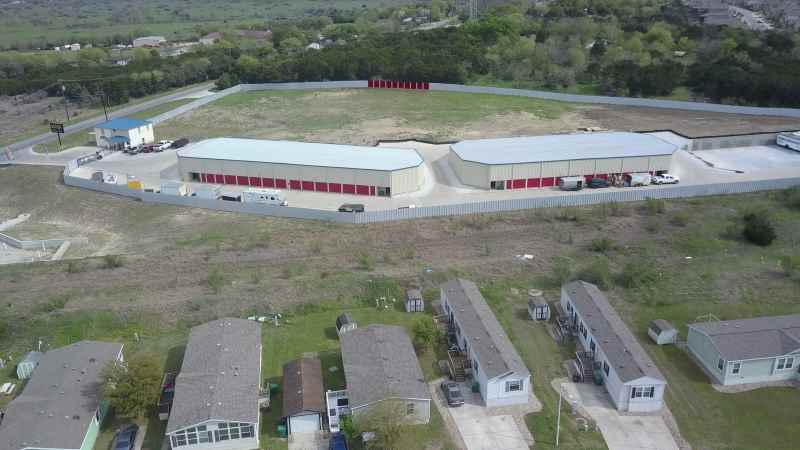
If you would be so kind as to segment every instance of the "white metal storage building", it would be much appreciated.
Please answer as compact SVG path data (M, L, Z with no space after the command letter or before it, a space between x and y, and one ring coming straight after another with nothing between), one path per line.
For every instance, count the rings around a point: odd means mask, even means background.
M669 170L673 152L678 148L674 145L651 135L626 132L603 132L494 139L468 140L451 145L449 157L450 165L463 183L467 185L496 190L548 187L557 185L559 178L569 176L585 176L587 180L594 177L607 179L612 176L640 172L661 172Z
M418 190L424 182L424 171L423 160L414 149L370 147L233 138L216 138L198 142L178 151L180 177L185 181L285 189L388 197Z

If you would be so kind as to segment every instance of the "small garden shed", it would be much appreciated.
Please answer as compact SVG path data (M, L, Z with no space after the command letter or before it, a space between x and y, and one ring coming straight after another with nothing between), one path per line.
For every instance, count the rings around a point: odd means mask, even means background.
M528 311L532 320L537 321L548 321L550 317L550 307L543 295L542 291L537 289L530 289L528 292Z
M357 323L353 319L349 313L343 313L337 317L336 324L337 334L340 336L345 333L349 331L353 330L357 328Z
M424 312L425 307L424 302L421 291L418 289L409 289L406 293L405 308L406 312L412 313L415 312Z
M648 328L648 335L653 341L659 345L674 344L677 340L678 331L672 324L662 319L658 319L651 322Z

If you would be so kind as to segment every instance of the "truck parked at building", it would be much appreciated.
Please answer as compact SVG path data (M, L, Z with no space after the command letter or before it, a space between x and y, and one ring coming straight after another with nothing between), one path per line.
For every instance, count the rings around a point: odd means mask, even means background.
M779 133L777 136L777 145L796 151L800 151L800 131L794 132Z

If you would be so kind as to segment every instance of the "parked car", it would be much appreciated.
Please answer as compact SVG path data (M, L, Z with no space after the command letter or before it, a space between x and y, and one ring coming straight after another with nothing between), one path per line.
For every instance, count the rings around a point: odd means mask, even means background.
M147 144L142 146L142 150L140 150L144 153L151 153L154 151L155 145L153 144Z
M464 398L461 392L460 386L454 382L444 381L446 382L442 382L440 386L442 390L447 401L448 406L453 407L458 407L464 405Z
M339 212L358 213L364 212L365 208L363 204L342 204L338 209Z
M606 179L600 178L592 178L589 182L588 187L593 189L600 188L605 188L609 187L609 183Z
M348 450L346 438L342 433L333 433L330 438L329 445L329 450Z
M138 146L133 146L135 147L130 147L126 148L124 152L132 156L137 154L141 152L141 148Z
M126 427L121 430L116 434L112 448L114 450L133 450L136 437L138 430L138 425L133 424Z
M173 143L173 141L167 140L161 140L163 141L159 141L159 143L154 146L154 151L159 152L161 152L172 147Z
M186 146L189 142L190 141L186 138L179 138L172 143L171 148L176 148L174 149L180 148Z
M676 184L680 182L679 177L674 175L668 174L662 174L660 175L653 176L651 180L653 184Z

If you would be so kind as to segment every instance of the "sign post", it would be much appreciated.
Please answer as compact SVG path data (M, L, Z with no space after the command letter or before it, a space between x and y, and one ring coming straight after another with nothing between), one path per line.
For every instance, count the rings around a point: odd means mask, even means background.
M62 148L61 134L64 134L64 124L62 123L51 122L50 125L49 123L51 132L56 133L58 137L59 146L59 150L63 149Z

